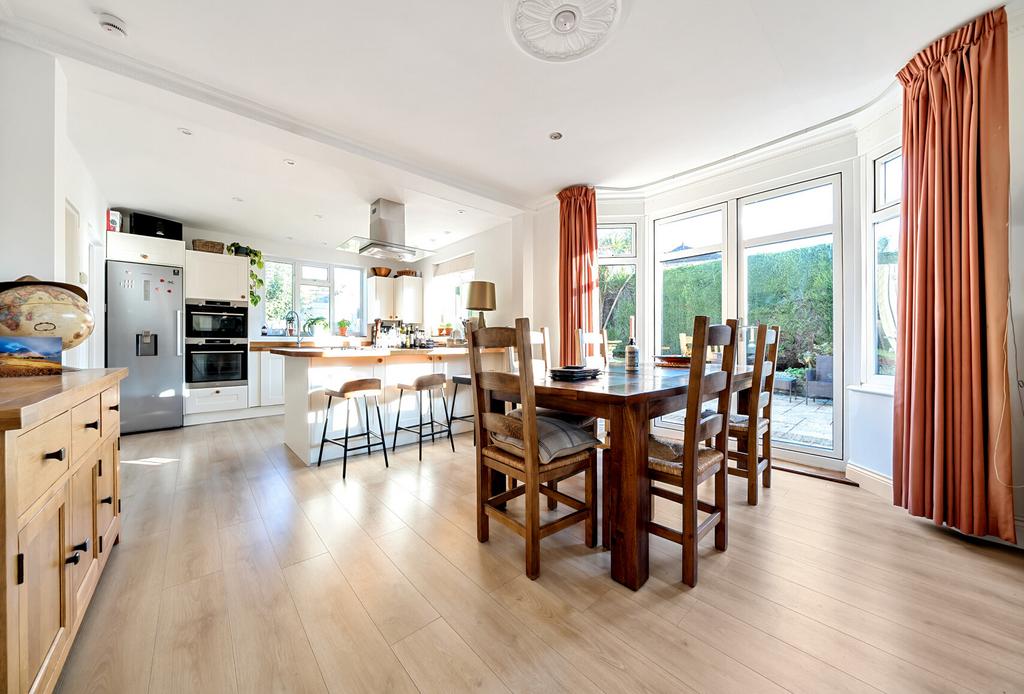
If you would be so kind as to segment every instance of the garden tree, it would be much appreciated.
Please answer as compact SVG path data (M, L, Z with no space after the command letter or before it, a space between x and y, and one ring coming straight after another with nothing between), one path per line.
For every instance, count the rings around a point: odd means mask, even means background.
M265 271L265 283L266 317L267 321L278 320L283 320L284 316L292 309L292 280L290 272L283 269L291 267L275 263L267 263Z
M662 278L662 341L659 352L666 354L679 354L681 349L678 339L680 333L692 334L695 316L708 315L712 322L722 322L722 262L719 254L690 258L663 264L664 270Z
M616 342L613 351L615 357L624 357L624 351L629 335L629 317L636 315L636 278L633 265L600 265L598 274L600 291L601 312L601 330L607 330L609 341Z
M810 366L815 355L831 355L833 350L833 248L830 240L824 243L777 252L751 253L748 260L748 303L747 320L751 325L760 322L780 325L782 338L779 345L778 366L780 370L801 366Z

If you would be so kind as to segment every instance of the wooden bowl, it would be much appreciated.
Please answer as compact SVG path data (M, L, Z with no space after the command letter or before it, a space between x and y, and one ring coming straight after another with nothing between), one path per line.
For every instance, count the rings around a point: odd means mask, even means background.
M413 277L417 276L417 271L409 269L396 270L395 275L399 277L406 276Z
M391 272L391 268L385 267L371 267L370 270L373 275L380 277L386 277L390 276Z

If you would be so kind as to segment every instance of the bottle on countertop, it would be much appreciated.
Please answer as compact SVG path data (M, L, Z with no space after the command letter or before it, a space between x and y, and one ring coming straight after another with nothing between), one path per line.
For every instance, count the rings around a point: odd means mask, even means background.
M268 334L268 327L264 324L261 329L261 336L267 336Z
M635 317L631 316L629 322L629 340L625 350L625 370L633 372L639 371L639 348L636 343L635 338Z

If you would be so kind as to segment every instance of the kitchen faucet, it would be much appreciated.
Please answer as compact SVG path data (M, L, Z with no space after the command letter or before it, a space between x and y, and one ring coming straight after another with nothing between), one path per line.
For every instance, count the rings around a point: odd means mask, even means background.
M302 340L301 321L300 315L294 310L291 310L285 314L284 319L287 326L290 321L294 319L296 327L296 346L301 347Z

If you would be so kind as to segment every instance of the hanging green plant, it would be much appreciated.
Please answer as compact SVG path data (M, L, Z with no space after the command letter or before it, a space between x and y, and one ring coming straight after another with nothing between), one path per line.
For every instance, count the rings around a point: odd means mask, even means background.
M265 284L263 279L256 270L263 270L264 264L263 256L260 250L234 242L227 246L227 250L229 254L237 256L245 256L249 258L249 289L250 303L254 306L258 305L262 298L258 292Z

